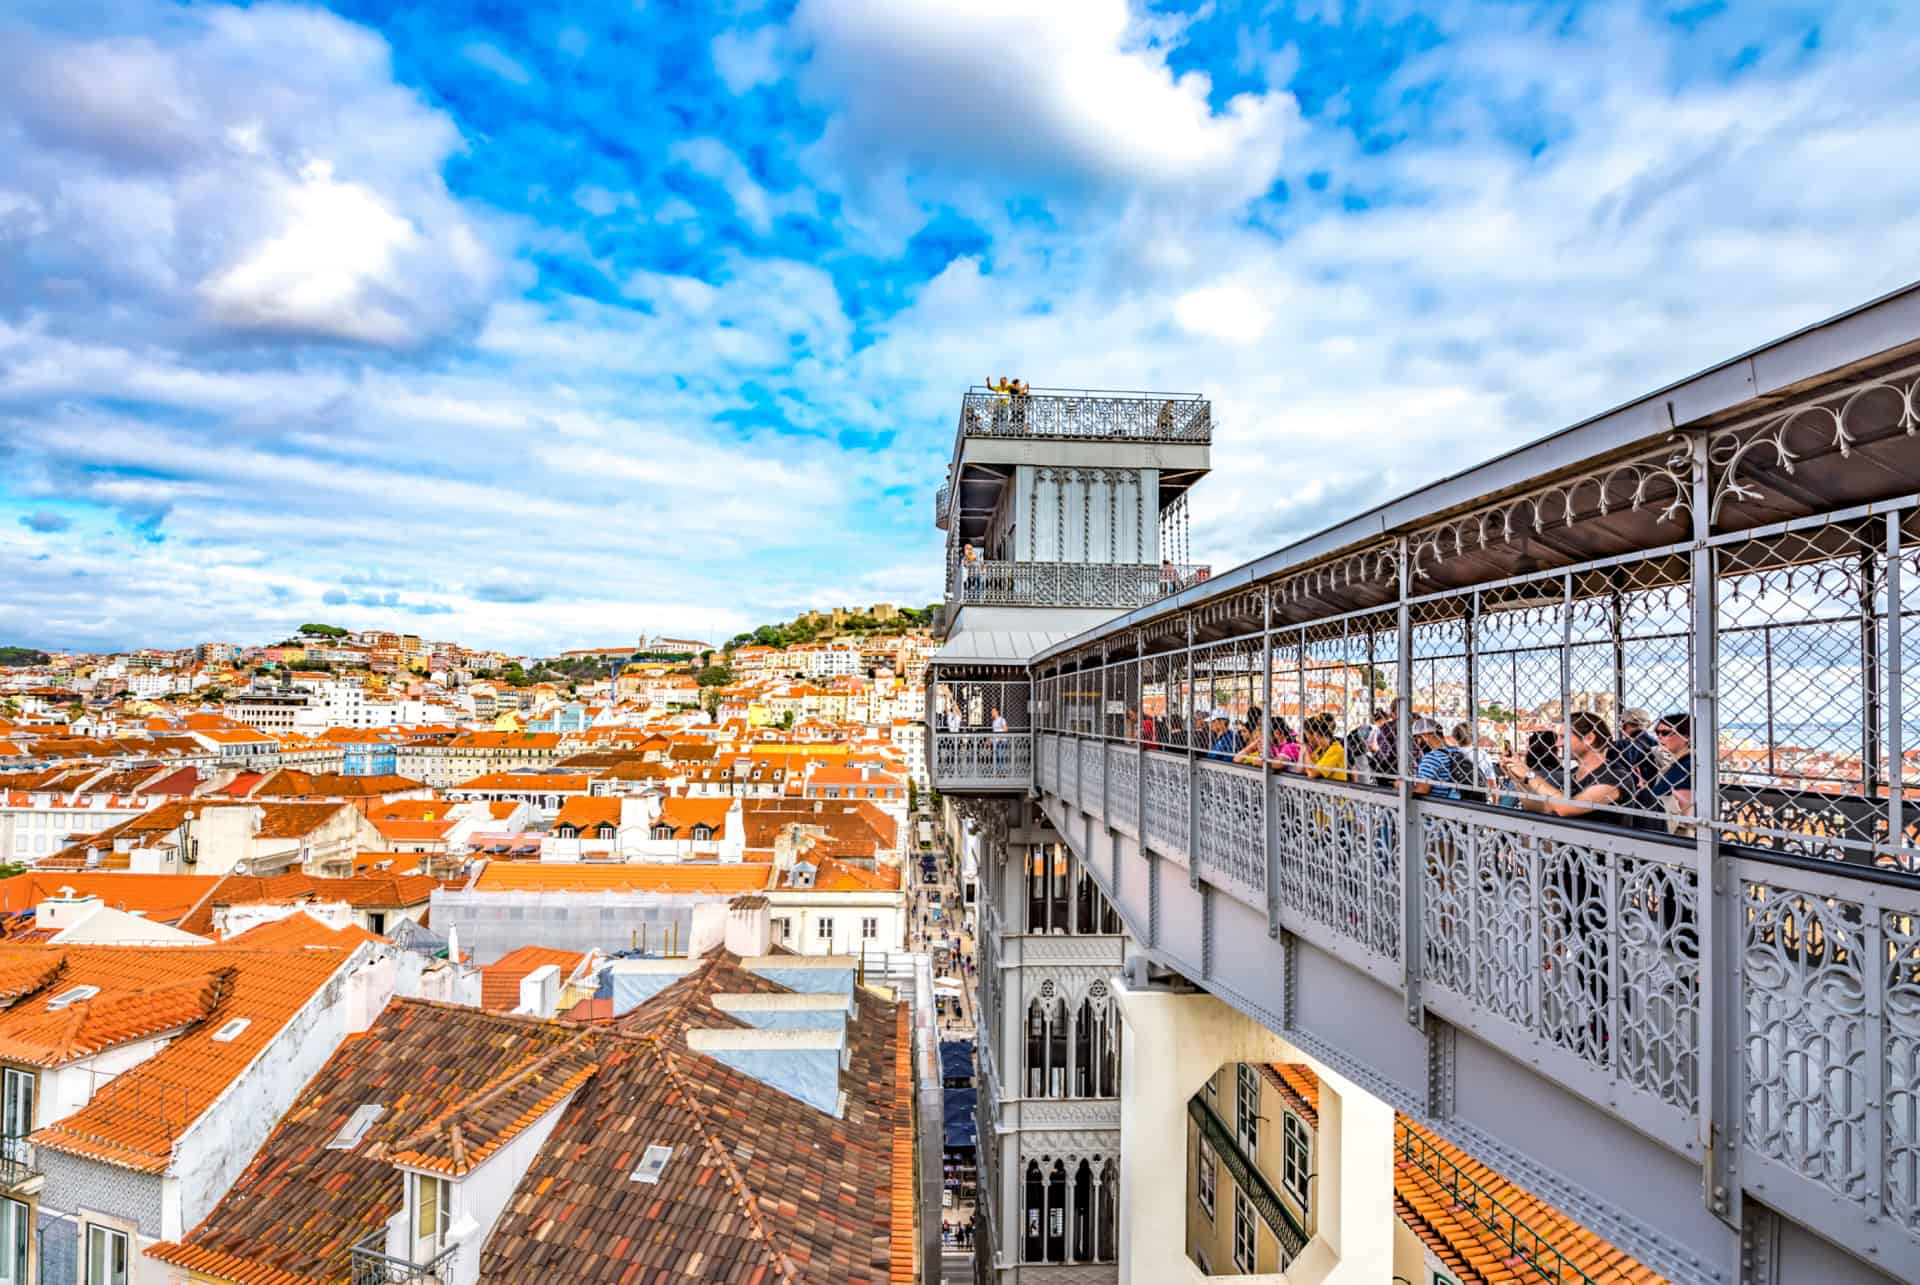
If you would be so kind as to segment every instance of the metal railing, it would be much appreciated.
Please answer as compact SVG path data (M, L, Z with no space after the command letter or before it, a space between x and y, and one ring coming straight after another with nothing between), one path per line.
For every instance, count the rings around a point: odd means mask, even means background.
M1920 365L1606 459L1423 527L1415 523L1319 560L1228 584L1170 613L1118 622L1045 654L1032 669L1039 790L1092 816L1126 809L1112 827L1288 931L1401 990L1410 1023L1430 1014L1499 1041L1546 1076L1680 1152L1709 1152L1708 1209L1738 1225L1743 1190L1825 1236L1884 1256L1920 1254L1920 705L1904 659L1920 638L1920 493ZM1104 746L1089 779L1082 744Z
M36 1161L34 1147L22 1136L10 1136L0 1137L0 1189L13 1189L39 1175L40 1171Z
M384 1250L387 1234L384 1228L351 1247L349 1254L349 1285L445 1285L452 1279L453 1259L459 1249L458 1245L449 1246L426 1262L416 1263L408 1259L387 1255Z
M938 488L935 498L935 527L944 530L948 525L948 515L952 492L951 483L944 483Z
M957 562L947 596L952 603L963 605L1066 606L1126 609L1150 604L1207 579L1211 569L1204 566L1163 564L987 561Z
M1032 737L1026 732L937 732L932 734L932 777L935 788L944 791L963 791L968 788L1026 788L1032 778Z
M1549 1285L1598 1285L1594 1280L1442 1151L1412 1131L1404 1120L1395 1120L1396 1147L1405 1160L1438 1183L1451 1199L1454 1208L1470 1214L1505 1251L1506 1262L1523 1264Z
M962 437L1041 437L1207 444L1211 438L1210 402L1197 396L1123 392L1040 389L1023 396L1006 395L977 387L964 394L958 430Z

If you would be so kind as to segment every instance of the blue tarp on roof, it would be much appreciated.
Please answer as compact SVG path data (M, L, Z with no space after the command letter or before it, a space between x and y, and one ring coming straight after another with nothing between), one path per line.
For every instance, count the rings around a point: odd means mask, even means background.
M940 1042L940 1055L941 1075L943 1080L972 1080L974 1073L974 1059L975 1044L971 1039Z
M944 1148L974 1148L977 1140L976 1107L976 1090L969 1088L950 1088L944 1091Z

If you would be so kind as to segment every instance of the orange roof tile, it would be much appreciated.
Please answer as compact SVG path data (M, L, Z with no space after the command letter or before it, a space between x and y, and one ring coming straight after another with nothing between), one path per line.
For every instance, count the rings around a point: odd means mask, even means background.
M573 796L564 801L553 823L555 828L569 825L578 830L590 830L602 824L618 827L621 819L622 800L614 797L584 796Z
M350 950L365 942L384 940L353 922L336 929L303 910L296 910L289 915L257 925L240 933L224 938L220 944L231 947L254 949L294 949L319 946Z
M99 896L106 906L130 912L139 912L159 923L176 924L220 882L219 876L78 871L51 872L31 871L0 880L0 913L33 908L46 898L60 896L63 888L71 888L78 896Z
M540 967L550 964L558 965L563 983L587 956L583 953L535 945L526 945L508 953L493 963L482 967L482 983L481 1006L489 1011L510 1011L519 1006L519 985L522 980Z
M106 1009L108 1000L133 1030L160 1019L158 1008L178 1019L186 1006L174 989L188 991L215 973L222 977L217 998L198 1021L153 1056L102 1086L84 1108L33 1134L35 1145L149 1173L164 1172L179 1138L349 959L348 951L330 949L258 950L227 947L153 948L75 946L58 948L0 945L0 978L23 961L55 954L65 961L60 974L44 988L0 1014L0 1038L5 1038L19 1021L29 1033L40 1031L47 1000L83 983L101 987L91 1006ZM235 1018L249 1018L247 1025L226 1042L212 1037ZM152 994L165 990L174 996L160 1006ZM121 1006L122 996L145 996L138 1001Z

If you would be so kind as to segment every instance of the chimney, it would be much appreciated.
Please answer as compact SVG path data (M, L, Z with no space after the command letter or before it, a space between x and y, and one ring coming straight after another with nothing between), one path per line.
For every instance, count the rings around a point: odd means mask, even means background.
M724 902L705 902L694 906L692 926L686 954L691 959L700 958L714 949L726 945L729 934L729 910Z
M770 903L767 897L757 894L749 894L736 897L729 903L725 935L725 949L742 958L763 956L768 953L771 941Z
M561 980L558 965L548 964L535 969L520 980L520 1003L516 1012L544 1018L554 1018L558 1008Z

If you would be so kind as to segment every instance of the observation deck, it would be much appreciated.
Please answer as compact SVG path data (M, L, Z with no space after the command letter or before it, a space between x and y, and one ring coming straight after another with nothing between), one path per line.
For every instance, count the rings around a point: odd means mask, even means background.
M1040 807L1155 962L1187 977L1678 1281L1879 1281L1920 1279L1920 699L1907 693L1906 661L1920 617L1920 286L1802 331L1246 564L1044 643L1020 666L952 672L955 714L989 749L990 772L953 772L960 793L1023 793L1018 764L1029 761ZM1414 720L1434 720L1474 766L1442 781L1421 776ZM1285 719L1289 736L1219 753L1214 710L1233 728ZM992 404L967 394L960 437L1020 436ZM986 513L957 469L950 531ZM1201 426L1207 421L1138 410L1120 429ZM1007 730L965 724L994 703ZM1631 710L1647 714L1646 736L1621 736ZM1532 768L1524 787L1499 762L1509 755ZM1590 742L1606 772L1567 758ZM1027 682L1026 719L1007 716Z

